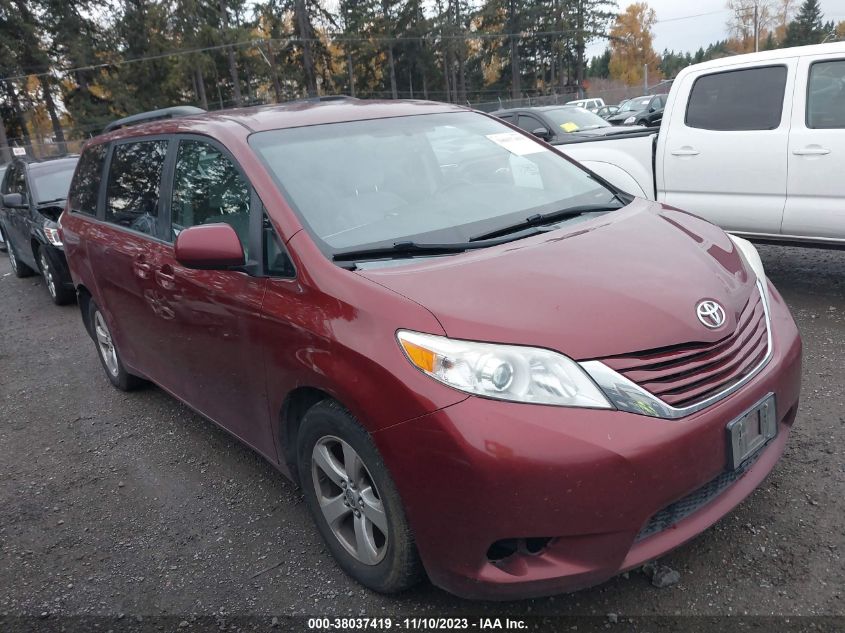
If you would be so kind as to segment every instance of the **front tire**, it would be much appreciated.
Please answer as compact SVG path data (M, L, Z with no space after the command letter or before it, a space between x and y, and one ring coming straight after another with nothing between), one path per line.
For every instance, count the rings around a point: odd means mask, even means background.
M325 542L340 566L348 575L369 588L382 593L394 593L408 589L420 581L424 573L398 491L369 435L348 411L336 401L328 400L314 405L305 415L300 428L297 445L297 467L306 503Z
M55 269L47 253L46 248L42 246L38 252L38 261L40 270L49 294L54 304L61 306L72 302L75 298L75 294L62 284L61 277Z
M105 318L97 304L92 300L89 304L89 320L91 331L101 364L110 382L117 388L123 391L132 391L146 384L145 380L126 371L112 337Z

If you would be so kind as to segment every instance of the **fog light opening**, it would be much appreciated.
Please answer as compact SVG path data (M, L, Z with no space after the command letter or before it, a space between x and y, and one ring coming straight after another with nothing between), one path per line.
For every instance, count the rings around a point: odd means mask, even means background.
M528 554L535 555L542 553L550 543L552 537L535 537L524 539L525 543L524 549Z
M488 561L495 564L503 561L518 553L530 556L536 556L542 554L548 546L553 537L530 537L515 539L517 538L504 539L494 542L489 548L487 552L487 557Z
M518 539L504 539L494 542L487 551L487 557L489 561L494 563L502 561L510 557L518 551Z

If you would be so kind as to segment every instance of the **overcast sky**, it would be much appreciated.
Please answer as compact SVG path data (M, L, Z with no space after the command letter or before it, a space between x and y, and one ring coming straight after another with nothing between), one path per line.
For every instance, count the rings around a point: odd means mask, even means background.
M727 23L731 13L726 8L727 0L647 0L649 5L656 11L658 22L654 27L655 35L654 49L660 53L665 49L693 52L727 36ZM845 21L845 0L821 0L821 5L826 20ZM588 57L601 54L606 46L606 42L598 42L589 47L587 53ZM630 4L629 0L617 0L621 12Z

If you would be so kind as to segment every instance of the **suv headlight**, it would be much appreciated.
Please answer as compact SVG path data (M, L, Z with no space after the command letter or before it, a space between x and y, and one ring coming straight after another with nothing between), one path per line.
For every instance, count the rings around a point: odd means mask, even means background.
M768 306L771 305L767 279L761 259L757 250L749 241L731 234L727 234L738 249L748 265L755 274L759 281L764 293L764 299Z
M626 125L635 123L636 119L636 117L634 116L630 116L624 120L623 124L625 124Z
M455 339L403 330L396 333L399 342L409 361L419 369L437 381L464 392L489 398L518 402L574 407L613 409L612 405L601 391L576 362L561 354L545 349L520 346L483 343Z
M63 245L59 228L53 226L45 225L43 229L45 235L48 240L53 246L61 248Z

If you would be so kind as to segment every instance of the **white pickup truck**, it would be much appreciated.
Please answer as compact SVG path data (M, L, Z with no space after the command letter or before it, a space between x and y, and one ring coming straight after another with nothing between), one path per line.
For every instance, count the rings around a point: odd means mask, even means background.
M845 41L737 56L690 66L679 73L673 84L658 133L642 132L566 144L558 148L627 192L688 210L734 233L758 240L845 247Z

